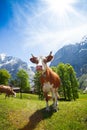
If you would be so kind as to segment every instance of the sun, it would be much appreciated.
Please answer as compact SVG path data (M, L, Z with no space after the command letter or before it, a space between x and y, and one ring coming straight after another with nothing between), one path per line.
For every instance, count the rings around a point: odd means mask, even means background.
M65 14L65 12L68 12L72 10L72 4L75 3L76 0L44 0L46 1L50 11L51 11L56 14L56 13L61 16Z

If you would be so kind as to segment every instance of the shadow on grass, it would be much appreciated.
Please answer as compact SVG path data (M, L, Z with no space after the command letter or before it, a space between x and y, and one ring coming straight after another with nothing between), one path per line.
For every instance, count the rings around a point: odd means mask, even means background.
M45 108L38 110L29 117L29 123L28 121L27 125L20 129L18 130L34 130L41 121L51 117L53 115L54 111L52 110L52 106L50 106L50 110L48 113L45 109Z

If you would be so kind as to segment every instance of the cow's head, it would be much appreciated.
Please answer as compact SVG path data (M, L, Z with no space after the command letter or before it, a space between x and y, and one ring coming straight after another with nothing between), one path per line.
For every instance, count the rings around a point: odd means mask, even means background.
M41 57L36 57L32 55L32 59L31 57L30 60L31 62L36 64L36 71L40 71L44 72L46 69L48 61L49 62L53 59L52 52L49 52L51 53L47 56L45 57L39 56Z

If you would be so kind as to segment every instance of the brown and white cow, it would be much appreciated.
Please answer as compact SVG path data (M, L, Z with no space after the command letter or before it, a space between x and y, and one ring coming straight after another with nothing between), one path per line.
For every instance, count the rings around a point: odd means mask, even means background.
M0 85L0 93L5 93L5 99L8 95L8 97L11 95L15 97L16 97L16 94L10 86Z
M49 111L49 107L48 102L49 98L48 93L50 92L52 93L53 105L54 110L57 111L57 105L58 93L58 89L60 85L60 79L58 75L54 72L53 73L52 69L47 66L47 63L51 61L53 59L52 52L49 52L51 53L47 56L45 57L39 56L41 57L36 57L32 55L32 59L31 57L30 60L31 62L36 64L36 71L40 71L41 73L40 81L41 81L43 93L44 93L44 96L46 100L46 110Z

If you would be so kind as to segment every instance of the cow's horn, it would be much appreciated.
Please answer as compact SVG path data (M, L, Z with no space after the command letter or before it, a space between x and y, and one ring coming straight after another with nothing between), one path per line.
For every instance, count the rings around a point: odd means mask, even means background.
M50 56L52 53L52 51L50 51Z
M31 55L33 57L34 57L32 53Z

